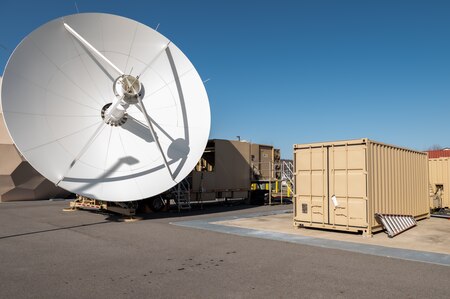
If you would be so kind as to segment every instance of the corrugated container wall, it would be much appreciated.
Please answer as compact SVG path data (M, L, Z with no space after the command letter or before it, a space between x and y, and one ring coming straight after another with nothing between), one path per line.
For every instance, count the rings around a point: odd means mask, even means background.
M432 199L430 203L430 208L440 208L445 207L450 208L449 187L450 189L450 158L440 158L436 159L429 159L429 177L430 187L432 188L432 192L435 193L438 191L438 188L441 188L440 194L441 202L437 202Z
M426 153L396 147L365 139L320 143L294 145L295 188L294 225L349 231L361 231L371 236L372 232L382 229L375 219L375 213L379 213L413 215L418 219L429 217L428 160Z

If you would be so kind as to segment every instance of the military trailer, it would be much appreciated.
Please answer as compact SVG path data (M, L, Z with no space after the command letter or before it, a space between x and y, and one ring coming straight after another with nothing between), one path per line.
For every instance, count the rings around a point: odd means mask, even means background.
M220 199L250 199L251 187L252 182L262 180L274 180L279 175L279 171L276 165L279 165L280 157L280 151L269 145L256 144L245 141L232 140L213 139L209 140L203 155L197 165L188 178L190 186L190 198L192 202L199 201L216 201Z

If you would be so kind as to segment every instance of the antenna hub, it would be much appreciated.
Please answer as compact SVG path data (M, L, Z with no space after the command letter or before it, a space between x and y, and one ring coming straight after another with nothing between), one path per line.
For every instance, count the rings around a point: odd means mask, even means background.
M111 107L112 103L107 103L109 104L104 105L101 111L101 117L105 123L109 125L114 127L123 125L127 120L128 116L126 110L123 106L119 104L116 109L112 110Z

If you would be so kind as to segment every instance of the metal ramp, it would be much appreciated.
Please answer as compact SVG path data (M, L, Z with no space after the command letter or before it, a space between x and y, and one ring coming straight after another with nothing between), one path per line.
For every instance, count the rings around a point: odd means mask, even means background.
M383 226L387 233L390 238L391 238L417 225L417 221L415 219L412 215L405 215L387 214L375 213L375 216L378 222Z

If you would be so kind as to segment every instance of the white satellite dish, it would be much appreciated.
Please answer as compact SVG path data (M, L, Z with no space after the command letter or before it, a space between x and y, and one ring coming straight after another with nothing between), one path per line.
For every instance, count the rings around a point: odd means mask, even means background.
M88 197L110 201L131 201L150 197L166 191L185 178L201 157L207 142L210 126L210 112L208 98L201 79L191 62L177 47L161 34L146 26L133 20L113 15L96 13L87 13L67 16L50 22L38 28L25 38L14 51L4 71L2 91L3 114L10 134L19 150L32 166L48 179L66 190Z

